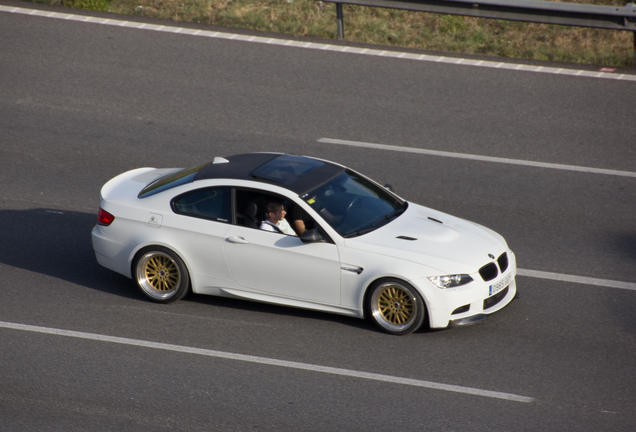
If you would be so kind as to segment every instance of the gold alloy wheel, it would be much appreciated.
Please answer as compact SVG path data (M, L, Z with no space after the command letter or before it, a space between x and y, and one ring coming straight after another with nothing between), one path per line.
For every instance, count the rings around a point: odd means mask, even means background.
M414 295L408 287L396 282L388 282L382 284L375 289L372 295L371 302L371 313L378 324L385 329L391 332L400 332L406 330L413 324L417 317L418 311L418 304Z
M137 280L139 285L144 292L153 299L162 300L166 299L174 295L178 291L181 284L181 273L177 264L174 259L164 252L158 251L151 251L142 256L137 265Z

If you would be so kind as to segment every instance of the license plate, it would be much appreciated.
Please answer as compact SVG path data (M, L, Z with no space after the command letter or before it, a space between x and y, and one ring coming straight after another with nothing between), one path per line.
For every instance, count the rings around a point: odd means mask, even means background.
M494 295L507 287L510 283L512 274L510 273L498 282L492 285L490 285L489 290L489 297L493 295Z

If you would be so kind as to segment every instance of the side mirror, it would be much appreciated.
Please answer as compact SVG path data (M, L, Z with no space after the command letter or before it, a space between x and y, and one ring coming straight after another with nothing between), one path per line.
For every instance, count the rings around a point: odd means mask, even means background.
M393 191L393 188L391 184L385 184L384 187L390 191L394 192Z
M324 236L320 233L318 229L312 229L306 231L298 237L304 243L312 243L327 242L327 241Z

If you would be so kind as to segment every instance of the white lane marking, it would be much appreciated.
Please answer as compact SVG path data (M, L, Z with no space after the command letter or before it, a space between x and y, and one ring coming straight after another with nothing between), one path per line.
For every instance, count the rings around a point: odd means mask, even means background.
M539 162L477 155L415 148L353 141L328 138L321 138L316 141L323 143L368 148L372 149L410 153L444 157L464 159L526 166L544 168L600 174L629 177L636 178L636 172L623 171L561 164Z
M521 269L517 269L517 276L523 276L544 279L568 282L582 284L600 286L604 287L624 289L636 291L636 283L618 281L601 279L586 277L563 274L548 272L533 270Z
M0 321L0 328L19 330L105 342L191 354L201 355L211 357L269 365L349 377L413 386L506 400L511 401L529 403L534 402L534 398L506 393L432 382L337 368L254 356L169 344L140 340L81 332Z
M233 39L250 42L310 49L317 49L338 52L348 51L350 47L309 42L292 41L284 39L275 39L263 37L246 36L235 34L201 30L195 31L190 29L173 26L149 26L142 28L144 24L122 20L103 19L65 13L51 12L0 5L0 12L4 12L83 22L89 22L103 25L116 26L171 33L176 33L223 39ZM427 55L414 56L409 53L371 49L360 50L356 49L351 49L350 53L362 55L409 59L428 62L433 62L480 67L562 75L630 81L636 81L636 75L618 74L603 72L587 71L571 69L538 68L530 65L497 62Z

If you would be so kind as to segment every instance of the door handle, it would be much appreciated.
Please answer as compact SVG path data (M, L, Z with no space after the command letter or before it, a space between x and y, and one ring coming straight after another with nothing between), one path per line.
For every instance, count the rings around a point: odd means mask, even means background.
M238 244L249 244L249 241L248 241L242 237L236 236L232 236L227 238L227 241Z
M360 274L361 274L364 269L362 267L356 266L346 265L344 265L340 267L343 270L355 273L359 275Z

